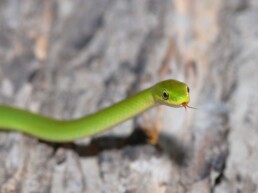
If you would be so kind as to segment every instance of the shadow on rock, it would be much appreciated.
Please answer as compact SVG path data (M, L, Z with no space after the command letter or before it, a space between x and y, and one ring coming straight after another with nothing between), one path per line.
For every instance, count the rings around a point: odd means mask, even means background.
M56 151L60 147L67 149L71 149L77 153L81 157L97 156L104 151L112 150L116 149L117 150L122 149L129 146L134 146L147 145L148 137L144 130L140 128L136 128L129 137L111 136L104 136L93 138L89 144L84 145L72 143L59 144L57 143L46 143L54 147ZM155 146L157 150L168 155L173 162L180 166L185 166L188 160L189 156L188 152L188 148L179 141L175 137L164 135L166 134L161 133L159 137L158 144Z

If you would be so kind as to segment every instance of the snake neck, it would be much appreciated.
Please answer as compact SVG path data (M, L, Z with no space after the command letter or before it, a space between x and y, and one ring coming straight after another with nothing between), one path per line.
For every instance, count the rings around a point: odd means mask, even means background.
M109 107L103 109L95 113L81 118L76 120L68 121L66 125L74 125L75 128L78 129L78 132L83 132L83 128L87 128L87 135L93 135L100 132L117 125L120 123L125 121L141 113L146 110L155 106L155 101L154 101L151 88L148 88L113 105Z

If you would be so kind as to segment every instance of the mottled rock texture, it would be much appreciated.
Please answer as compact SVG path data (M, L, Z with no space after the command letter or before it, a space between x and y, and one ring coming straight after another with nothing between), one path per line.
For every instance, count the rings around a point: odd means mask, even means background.
M0 0L0 103L16 106L57 118L64 119L76 118L112 104L139 90L147 87L161 80L172 78L187 82L191 89L191 104L199 110L174 109L167 107L156 108L105 133L98 136L77 141L70 144L50 144L16 132L0 131L0 193L86 193L206 193L210 192L219 193L258 193L258 96L257 92L258 78L258 2L253 0L92 0ZM159 147L150 145L139 139L140 133L139 128L149 129L162 128L162 133L159 140Z

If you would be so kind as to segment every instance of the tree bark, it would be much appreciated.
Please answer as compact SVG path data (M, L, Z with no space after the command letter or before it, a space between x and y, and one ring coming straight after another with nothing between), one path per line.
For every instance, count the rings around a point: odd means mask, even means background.
M258 96L257 91L258 73L258 35L258 2L250 0L207 1L175 0L62 0L11 0L0 2L0 103L24 108L60 119L76 118L112 104L135 92L148 87L161 80L172 78L187 82L191 93L191 105L198 108L198 110L163 107L153 109L100 135L66 144L47 143L21 133L0 131L0 193L37 193L55 192L126 193L163 193L240 192L247 193L258 192L258 130ZM143 133L138 128L162 130L158 146L148 144L142 139Z

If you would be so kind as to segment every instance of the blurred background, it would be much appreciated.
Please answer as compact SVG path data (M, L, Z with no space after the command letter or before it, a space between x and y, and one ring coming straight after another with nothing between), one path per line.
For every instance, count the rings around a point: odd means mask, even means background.
M0 131L0 193L7 193L55 193L59 192L68 193L79 192L100 193L210 193L258 193L258 96L257 92L258 76L258 2L254 0L158 0L0 0L0 103L27 109L60 119L76 118L112 104L161 80L176 79L187 83L190 88L191 100L190 105L199 108L186 110L166 107L155 108L138 117L93 138L88 138L69 144L52 144L15 132ZM149 145L140 139L141 133L139 128L148 129L160 128L162 132L157 146Z

